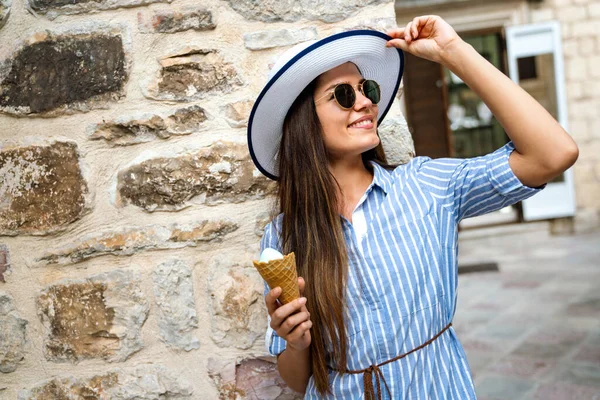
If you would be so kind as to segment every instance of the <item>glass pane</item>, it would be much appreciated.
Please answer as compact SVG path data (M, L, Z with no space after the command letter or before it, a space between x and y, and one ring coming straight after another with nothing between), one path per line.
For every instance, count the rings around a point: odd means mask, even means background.
M455 75L448 70L445 70L448 93L448 118L452 135L452 143L455 157L462 158L469 158L484 155L492 152L505 144L508 139L502 127L494 117L489 109L475 93ZM502 59L502 38L498 33L465 37L465 41L472 45L478 52L498 69L503 70Z
M554 62L554 58L552 53L521 58L517 59L518 70L520 86L542 105L555 119L558 119L557 98L556 92ZM550 182L564 182L564 176L562 174Z

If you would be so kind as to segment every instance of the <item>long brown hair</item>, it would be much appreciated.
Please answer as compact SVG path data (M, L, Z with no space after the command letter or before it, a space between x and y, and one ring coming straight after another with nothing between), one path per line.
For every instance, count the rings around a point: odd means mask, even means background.
M338 183L328 168L328 158L313 98L316 79L299 94L285 118L278 159L279 173L278 198L279 212L283 214L281 238L284 253L295 252L298 274L306 280L305 295L313 324L311 331L311 351L312 370L317 390L322 394L329 392L327 364L341 371L345 370L347 363L346 355L347 343L346 327L344 321L345 293L348 271L348 259L339 210L342 199L338 198L337 192L342 193ZM375 148L362 154L366 168L373 168L368 162L372 160L389 168L381 143Z

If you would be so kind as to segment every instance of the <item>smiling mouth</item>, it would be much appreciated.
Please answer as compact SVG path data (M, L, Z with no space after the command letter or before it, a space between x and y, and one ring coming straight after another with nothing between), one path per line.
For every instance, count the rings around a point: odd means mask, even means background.
M352 128L368 128L372 127L373 123L373 121L372 119L369 119L365 120L351 124L347 127Z

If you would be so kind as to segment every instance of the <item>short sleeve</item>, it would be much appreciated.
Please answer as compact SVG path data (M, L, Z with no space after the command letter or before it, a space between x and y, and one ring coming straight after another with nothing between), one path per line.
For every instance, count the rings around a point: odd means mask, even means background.
M270 326L270 317L267 315L267 329L265 337L265 346L269 354L276 356L283 352L286 347L286 341L277 335L277 334ZM277 219L270 223L265 227L264 234L261 240L260 247L261 254L265 248L272 248L281 252L281 247L279 244L279 231L276 227ZM266 282L264 282L264 296L271 290L270 289Z
M431 193L451 208L458 221L463 219L492 212L530 197L546 187L533 188L523 185L513 172L509 164L509 156L515 150L514 143L510 142L494 152L483 156L466 159L443 158L434 160L426 158L418 167L418 178Z

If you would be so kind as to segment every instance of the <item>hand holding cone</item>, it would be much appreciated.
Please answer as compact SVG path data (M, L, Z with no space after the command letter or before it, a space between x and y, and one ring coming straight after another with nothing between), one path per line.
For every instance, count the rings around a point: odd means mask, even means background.
M295 254L292 252L282 258L276 258L270 257L271 259L267 261L262 261L265 257L261 256L261 261L253 261L255 267L271 289L281 286L282 292L278 299L282 304L286 304L300 297L295 259ZM274 253L273 249L265 249L264 253L270 250L270 253ZM281 253L276 253L281 257Z

